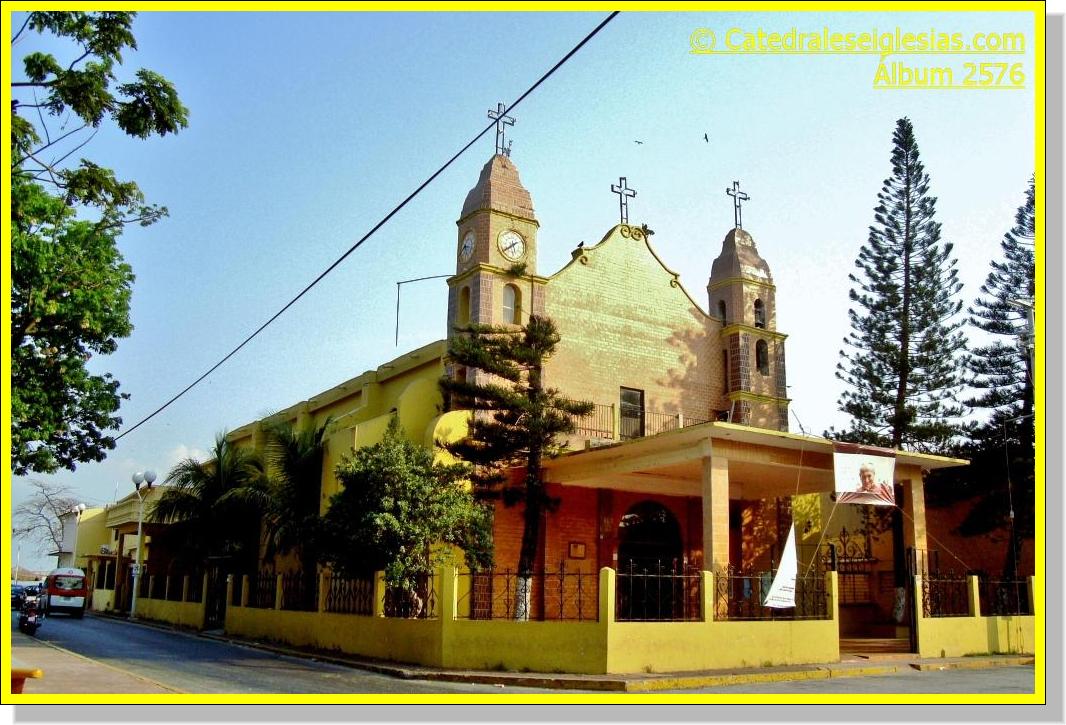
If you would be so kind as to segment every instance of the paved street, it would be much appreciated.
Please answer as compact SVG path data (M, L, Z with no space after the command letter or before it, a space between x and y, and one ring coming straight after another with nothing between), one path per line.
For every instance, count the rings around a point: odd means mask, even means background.
M299 657L291 657L191 635L91 616L78 620L57 616L48 618L35 639L20 633L12 626L13 655L24 664L43 668L45 679L27 681L25 693L277 693L442 694L499 693L565 694L556 689L403 679ZM811 693L891 694L896 693L1002 693L1025 694L1034 692L1034 668L1030 665L920 672L903 668L895 674L720 686L673 691L685 694L708 693Z
M37 638L122 671L139 675L141 689L129 689L128 683L138 686L136 682L114 670L101 671L97 680L102 687L109 687L112 682L122 685L121 692L254 693L386 693L409 694L432 693L541 693L558 691L516 687L403 680L383 675L306 659L283 656L250 648L87 615L82 621L54 615L38 630ZM80 663L53 650L38 656L48 658L53 667L45 667L45 679L27 681L25 692L113 692L109 689L85 690L87 683L70 679ZM14 654L26 664L31 664L36 650L43 646L17 631L13 619L12 634ZM65 673L69 681L62 682Z

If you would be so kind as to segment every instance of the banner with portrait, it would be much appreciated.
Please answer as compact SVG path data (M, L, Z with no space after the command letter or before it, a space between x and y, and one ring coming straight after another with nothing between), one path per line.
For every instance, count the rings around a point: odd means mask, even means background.
M838 503L850 503L889 506L895 506L894 481L895 451L888 449L854 444L836 443L834 447L834 487Z

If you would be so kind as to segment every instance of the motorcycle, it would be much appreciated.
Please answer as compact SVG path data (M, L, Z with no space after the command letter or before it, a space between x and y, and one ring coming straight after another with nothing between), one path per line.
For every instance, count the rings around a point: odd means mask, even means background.
M34 597L27 597L23 605L19 615L18 626L19 631L32 636L34 635L43 622L44 616L40 611L38 607L38 600Z

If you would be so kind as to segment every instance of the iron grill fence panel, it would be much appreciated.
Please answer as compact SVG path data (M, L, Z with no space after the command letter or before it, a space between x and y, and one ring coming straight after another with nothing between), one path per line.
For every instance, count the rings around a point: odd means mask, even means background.
M307 578L302 570L282 575L282 599L281 606L282 610L299 611L318 611L318 595L317 574L312 578Z
M248 607L255 608L271 609L275 608L277 585L277 575L271 572L265 571L249 576L249 588Z
M172 574L167 576L166 593L166 599L169 601L183 601L184 579L184 575L180 574Z
M641 567L631 562L629 566L618 572L616 586L616 621L697 621L701 620L702 574L697 568L689 566L665 566L661 564Z
M586 416L574 416L575 433L585 437L610 439L614 439L614 407L610 405L595 404L592 413Z
M514 620L526 609L526 619L537 621L598 621L598 574L566 569L562 563L558 570L534 572L530 577L528 607L522 606L519 597L520 585L518 572L507 569L462 573L459 578L459 591L463 593L458 602L457 619Z
M436 593L434 587L434 579L432 574L416 575L414 587L410 590L397 587L387 587L385 592L384 613L386 617L416 619L430 619L438 617L437 608Z
M189 576L189 584L187 602L199 603L203 601L204 572L200 571L194 571Z
M372 616L374 611L374 578L348 578L332 574L327 575L325 611L333 613L350 614Z
M771 587L775 571L743 574L730 569L715 575L715 619L738 621L765 620L821 620L830 618L830 597L824 573L818 570L797 577L795 584L795 606L788 608L766 607L764 603Z
M143 564L141 570L137 578L137 596L143 598L152 598L150 591L151 578L146 567Z
M1003 580L994 580L981 578L979 582L980 609L982 616L1030 615L1034 614L1027 581L1023 579Z
M947 617L963 617L970 616L968 576L949 573L940 573L931 575L922 579L922 603L924 616L932 618Z
M241 606L243 597L244 577L238 574L232 574L232 595L230 605L235 606Z

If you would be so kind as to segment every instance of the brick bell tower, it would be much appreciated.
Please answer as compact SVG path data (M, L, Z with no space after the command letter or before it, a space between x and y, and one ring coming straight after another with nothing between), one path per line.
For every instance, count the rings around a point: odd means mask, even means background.
M734 182L733 190L726 190L735 200L735 228L726 233L719 256L714 260L708 286L709 314L720 322L719 336L724 373L721 382L723 407L728 409L730 422L784 431L788 430L788 402L786 387L784 342L787 336L776 330L776 290L767 262L759 255L753 236L741 227L740 202L748 198L739 189L739 182Z
M531 313L543 312L543 279L536 276L537 231L539 227L530 195L521 182L518 171L507 153L498 152L484 166L477 182L468 194L457 222L456 273L449 279L448 338L455 334L457 329L471 323L502 325L527 323Z

